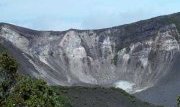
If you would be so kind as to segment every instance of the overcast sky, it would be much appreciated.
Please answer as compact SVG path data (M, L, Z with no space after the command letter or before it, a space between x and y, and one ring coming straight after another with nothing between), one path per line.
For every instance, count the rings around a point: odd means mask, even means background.
M10 23L39 30L64 30L72 28L83 29L94 29L110 27L129 23L161 15L172 14L170 13L180 12L180 0L0 0L0 22Z

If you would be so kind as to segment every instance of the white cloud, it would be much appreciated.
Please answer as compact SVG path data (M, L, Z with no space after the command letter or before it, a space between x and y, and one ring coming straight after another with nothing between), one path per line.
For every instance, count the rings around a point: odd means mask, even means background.
M179 0L171 0L173 1L165 0L154 1L150 0L110 0L72 0L1 0L0 5L0 22L4 22L16 24L23 26L28 27L35 29L46 30L63 30L71 28L87 29L85 28L91 29L109 27L129 23L140 20L145 19L164 14L167 14L180 11L180 4Z

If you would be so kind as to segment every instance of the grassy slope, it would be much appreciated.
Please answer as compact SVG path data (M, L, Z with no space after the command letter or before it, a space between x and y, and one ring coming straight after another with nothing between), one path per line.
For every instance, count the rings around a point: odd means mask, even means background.
M130 95L124 91L120 89L110 88L95 87L91 88L83 87L53 87L53 89L59 93L69 97L73 106L74 107L158 107L145 102L143 102L137 99L133 96Z

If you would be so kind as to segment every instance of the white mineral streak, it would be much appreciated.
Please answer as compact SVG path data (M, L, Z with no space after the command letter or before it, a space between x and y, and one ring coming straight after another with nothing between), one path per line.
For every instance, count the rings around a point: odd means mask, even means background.
M71 73L81 81L87 83L94 83L97 81L89 74L90 73L86 74L83 69L83 64L82 59L86 57L87 56L84 47L81 46L81 40L79 36L73 31L68 32L66 35L65 35L60 43L60 46L64 48L66 54L70 60L69 64Z
M29 42L28 39L27 39L24 37L20 35L14 31L10 29L7 27L3 27L1 30L1 36L12 43L14 45L23 51L23 52L28 53L28 48L27 47L29 46Z
M130 43L126 46L122 47L122 49L116 50L117 44L114 37L110 34L118 31L118 29L111 30L109 29L100 35L94 31L86 31L78 32L75 30L70 30L58 35L54 34L53 36L50 32L45 32L35 36L31 34L32 40L27 39L27 36L21 35L7 26L3 26L0 31L0 36L10 42L24 53L24 57L34 66L38 73L31 71L33 76L37 77L41 77L48 81L54 82L52 84L65 85L71 85L75 83L79 84L84 83L99 85L112 84L117 88L121 88L129 92L138 92L146 89L152 85L156 78L164 73L173 58L174 54L179 51L179 42L175 37L180 35L174 29L173 31L173 26L169 26L169 28L161 28L165 31L156 31L158 32L154 37L143 39L140 41ZM113 60L117 60L117 65L113 64ZM27 55L31 56L33 59L32 61ZM156 54L152 54L152 52L156 52ZM156 62L155 66L152 62ZM114 58L117 54L117 59ZM154 59L150 58L149 56L153 57ZM155 58L158 56L160 59ZM156 74L154 78L154 73ZM121 36L121 33L118 34ZM48 70L51 69L52 71Z

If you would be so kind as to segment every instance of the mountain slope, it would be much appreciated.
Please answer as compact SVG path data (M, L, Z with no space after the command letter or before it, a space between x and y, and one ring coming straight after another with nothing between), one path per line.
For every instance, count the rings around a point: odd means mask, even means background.
M179 52L179 34L176 25L173 23L167 23L167 19L171 16L164 16L166 17L160 17L127 25L104 29L96 30L74 30L72 29L64 32L36 31L15 26L7 24L1 24L1 39L4 43L12 52L18 58L22 64L22 68L29 68L29 74L34 76L43 78L51 84L68 85L79 84L94 84L107 85L112 84L116 82L122 81L126 81L135 84L135 90L144 88L148 87L152 85L162 76L167 72L173 60L174 54ZM178 14L172 16L180 16Z
M179 73L180 67L179 65L180 61L180 55L177 55L177 56L172 67L171 68L171 72L170 72L166 75L154 86L150 88L139 93L136 93L135 96L145 101L156 104L163 105L166 107L176 107L177 103L176 101L178 96L180 95L180 71Z
M46 82L42 80L38 80L34 78L28 77L24 75L20 75L17 73L17 69L18 65L14 59L10 56L9 56L7 51L4 47L0 45L0 66L1 70L0 75L0 86L1 90L0 91L1 95L0 100L0 106L3 107L19 106L22 107L26 106L33 107L39 106L58 107L120 107L118 106L125 107L160 107L147 103L148 102L143 102L137 99L133 96L120 89L111 88L93 87L89 88L85 87L73 87L51 86L47 86Z
M157 106L147 103L148 102L143 102L137 99L133 96L130 95L124 91L120 89L110 88L92 87L94 88L80 87L54 87L55 91L61 94L62 95L68 96L70 99L73 107L159 107L161 106Z
M80 85L87 86L91 85L110 86L120 87L131 93L137 92L158 86L158 84L163 84L167 75L177 75L171 73L180 52L179 46L180 40L180 13L170 15L162 16L126 25L103 29L95 30L80 30L72 29L65 31L38 31L24 28L9 24L1 23L0 26L0 41L18 61L21 65L19 72L39 78L42 78L52 85L60 85L67 86ZM153 100L156 96L152 96ZM167 81L174 81L170 79ZM144 98L140 96L139 98Z

